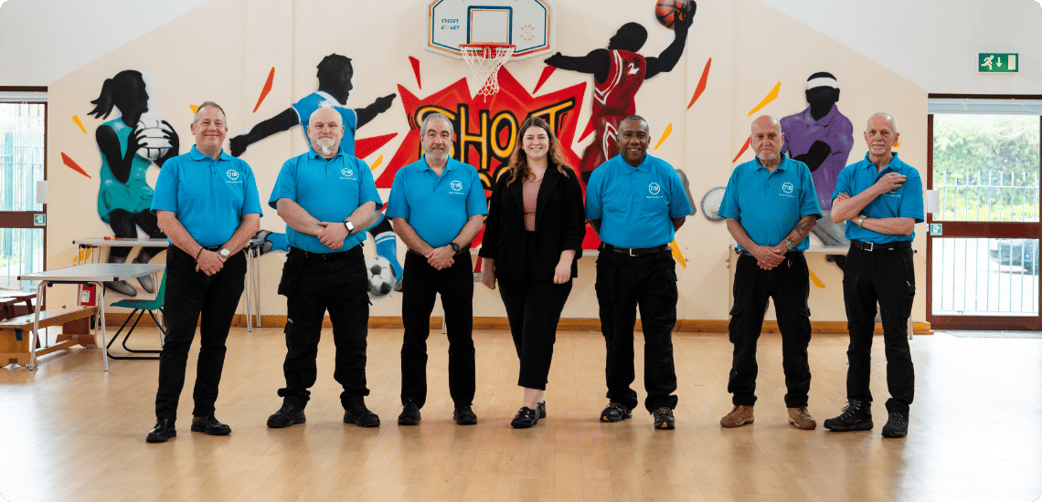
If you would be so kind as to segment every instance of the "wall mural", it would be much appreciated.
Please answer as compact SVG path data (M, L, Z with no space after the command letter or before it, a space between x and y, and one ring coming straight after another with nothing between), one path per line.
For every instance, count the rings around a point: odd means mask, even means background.
M165 161L179 154L179 140L176 132L168 121L141 118L148 110L149 97L141 72L134 70L125 70L104 81L99 97L91 102L95 107L89 114L101 119L107 118L114 108L120 112L120 117L105 122L97 128L95 136L101 156L100 181L98 196L98 214L111 227L116 238L136 238L138 226L151 238L166 238L157 223L157 218L150 210L154 189L146 182L146 172L153 163L160 168ZM129 255L131 247L111 247L108 263L124 263ZM146 247L141 250L133 261L137 263L147 263L165 247ZM137 289L123 281L110 282L104 285L127 296L136 296ZM150 294L155 290L152 278L148 276L139 279L142 288Z
M233 137L229 142L230 154L237 157L242 155L249 146L272 135L306 123L311 114L320 107L329 106L341 113L345 131L340 146L346 154L356 155L355 135L357 130L390 108L396 95L392 94L379 98L367 107L354 109L347 107L347 101L353 88L352 80L354 73L350 58L333 53L327 56L317 65L319 86L318 90L304 97L279 114L256 125L245 134ZM373 237L379 259L374 258L367 264L370 271L370 297L377 298L385 296L393 289L400 291L403 268L397 258L397 239L390 224L381 213L378 222L367 230ZM262 230L256 237L263 238L272 244L271 250L288 251L285 234ZM310 144L305 127L301 127L306 141ZM393 280L387 275L389 265Z
M845 247L850 244L844 234L844 225L833 223L830 217L832 200L831 196L835 189L838 174L847 164L848 156L853 146L853 128L850 120L841 113L836 105L839 100L840 92L836 78L829 72L816 72L807 79L806 97L809 107L801 112L784 117L780 120L785 139L783 150L794 159L806 163L811 172L820 205L824 215L817 223L812 232L826 246Z

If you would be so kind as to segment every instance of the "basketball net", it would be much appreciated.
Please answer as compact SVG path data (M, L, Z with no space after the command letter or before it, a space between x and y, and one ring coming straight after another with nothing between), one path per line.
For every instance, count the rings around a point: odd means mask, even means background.
M496 43L482 43L478 44L462 44L458 47L466 62L478 79L484 82L477 94L488 97L497 93L499 89L498 80L498 70L512 55L515 49L515 45Z

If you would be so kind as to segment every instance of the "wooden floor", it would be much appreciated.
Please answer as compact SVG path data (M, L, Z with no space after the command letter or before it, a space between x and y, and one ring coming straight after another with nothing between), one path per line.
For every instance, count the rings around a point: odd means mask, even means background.
M190 360L189 383L181 403L177 437L166 444L146 444L144 438L152 423L158 364L154 361L113 361L109 373L103 372L100 350L76 349L44 357L36 372L16 367L0 368L0 441L0 499L7 501L136 501L521 500L544 501L618 500L803 501L1034 501L1042 495L1042 339L961 339L945 334L916 337L913 343L917 380L909 437L898 440L881 438L886 392L881 338L876 338L873 367L875 430L852 433L797 430L786 424L779 337L766 336L761 340L759 394L755 425L723 430L717 420L731 408L726 386L731 347L725 335L677 335L674 339L679 382L676 431L654 431L650 415L640 410L622 424L602 424L596 419L604 405L603 340L597 332L564 332L559 335L547 394L548 418L529 430L513 430L508 424L522 401L516 382L517 361L508 332L476 332L478 385L474 406L480 424L463 428L452 423L445 368L447 345L442 335L431 333L430 395L419 427L398 427L400 332L374 329L369 334L369 407L381 416L382 426L371 430L343 424L337 386L332 378L333 346L327 335L320 350L320 375L304 424L281 430L267 429L265 418L278 409L284 343L280 329L266 328L249 333L236 328L230 339L217 416L235 429L229 438L189 432L194 359ZM810 346L813 380L809 409L819 422L836 415L844 403L845 336L817 336ZM139 330L137 344L155 342L155 331Z

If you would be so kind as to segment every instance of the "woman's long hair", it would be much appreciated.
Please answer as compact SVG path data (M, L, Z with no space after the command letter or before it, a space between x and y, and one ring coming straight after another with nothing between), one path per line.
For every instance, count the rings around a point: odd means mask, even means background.
M511 155L506 175L510 176L507 184L511 184L519 179L524 180L533 175L528 165L527 156L523 149L523 138L527 130L533 126L541 127L548 135L549 146L547 154L548 164L555 166L559 172L567 176L572 171L566 165L558 140L545 120L534 116L526 119L520 127L514 149Z

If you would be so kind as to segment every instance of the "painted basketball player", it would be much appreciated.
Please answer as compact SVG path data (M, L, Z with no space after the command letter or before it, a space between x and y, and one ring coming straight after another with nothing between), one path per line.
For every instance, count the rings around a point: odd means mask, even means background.
M588 180L593 170L602 163L618 154L617 139L618 124L624 117L636 114L634 98L644 81L659 74L671 71L676 65L684 51L687 35L696 10L696 4L693 0L688 3L688 9L678 13L674 24L675 40L657 57L645 57L638 53L647 39L647 31L641 24L632 22L623 25L610 40L607 49L597 49L582 57L564 56L559 52L545 60L546 64L557 68L595 75L591 120L594 124L596 135L593 142L585 149L580 164L580 169L584 183Z
M317 65L318 71L319 89L301 99L279 114L258 124L245 134L234 137L229 142L231 155L238 157L253 143L306 122L313 111L323 106L330 106L340 113L345 130L340 147L346 154L355 155L355 134L357 130L391 107L396 94L392 94L378 98L371 104L363 108L351 109L346 104L352 89L353 68L350 58L336 54L329 54ZM389 223L381 217L379 222L368 230L376 244L377 254L384 257L391 263L398 280L396 289L400 290L402 269L396 256L396 238ZM273 243L272 249L286 250L285 235L263 231L258 234Z

